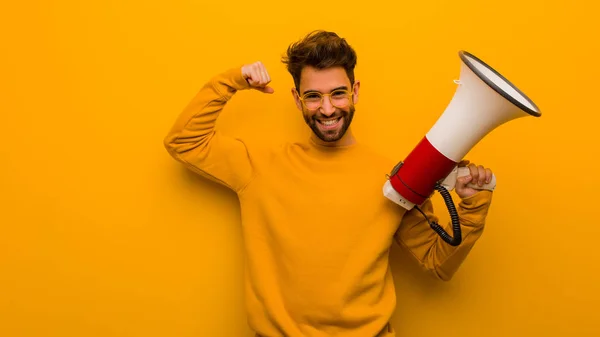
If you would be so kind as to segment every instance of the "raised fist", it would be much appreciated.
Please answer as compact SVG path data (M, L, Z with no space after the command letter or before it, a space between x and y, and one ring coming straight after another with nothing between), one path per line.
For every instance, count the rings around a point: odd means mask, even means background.
M243 76L253 89L255 89L264 93L274 93L274 89L268 86L271 80L269 75L264 65L259 61L254 63L243 66L241 70Z

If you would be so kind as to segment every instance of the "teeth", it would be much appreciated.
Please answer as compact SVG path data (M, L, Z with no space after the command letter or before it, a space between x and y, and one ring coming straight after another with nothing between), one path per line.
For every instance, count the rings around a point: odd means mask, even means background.
M326 126L330 126L336 123L340 119L337 119L333 120L321 121L322 124Z

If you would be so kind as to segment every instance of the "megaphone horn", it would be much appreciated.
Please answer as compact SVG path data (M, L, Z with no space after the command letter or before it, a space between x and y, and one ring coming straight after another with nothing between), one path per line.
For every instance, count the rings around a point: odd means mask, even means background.
M429 222L433 229L450 245L457 246L462 241L460 227L454 206L448 190L453 188L456 177L468 174L468 168L456 166L472 148L484 137L493 130L508 121L527 116L541 117L541 111L532 100L496 70L472 54L461 50L459 56L461 61L460 74L455 94L442 115L406 158L395 166L384 185L383 190L385 197L408 210L419 206L436 190L442 194L451 215L454 237L450 237L438 224ZM494 190L496 183L495 174L490 183L481 187L472 183L468 186L478 189Z

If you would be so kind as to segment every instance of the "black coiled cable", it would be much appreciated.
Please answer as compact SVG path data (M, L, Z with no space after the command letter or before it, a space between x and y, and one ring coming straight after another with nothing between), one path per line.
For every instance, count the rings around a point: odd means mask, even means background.
M434 221L430 221L423 211L417 206L414 207L423 214L426 219L433 230L446 242L452 246L458 246L462 241L462 237L459 219L453 200L448 190L438 183L435 186L435 190L439 192L444 200L449 212L451 218L452 226L454 237L451 237L438 223Z

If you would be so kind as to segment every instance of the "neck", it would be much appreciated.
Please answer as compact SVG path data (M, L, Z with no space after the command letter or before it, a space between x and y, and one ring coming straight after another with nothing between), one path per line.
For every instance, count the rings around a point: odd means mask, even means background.
M334 142L326 142L322 140L318 137L312 132L311 133L311 140L316 144L320 146L329 147L344 147L348 146L353 145L357 142L352 132L351 127L349 127L346 132L342 138Z

